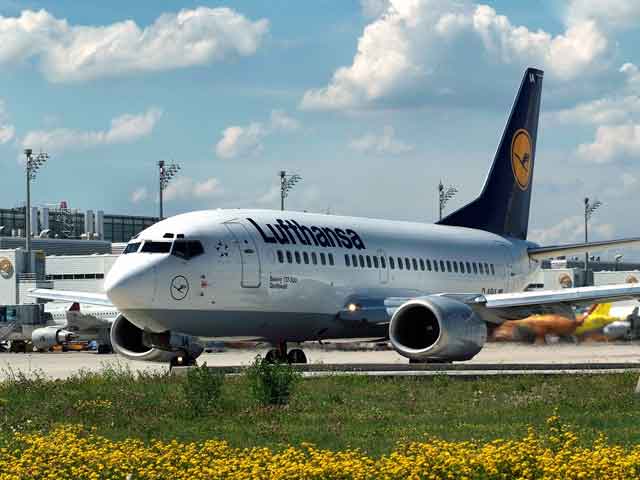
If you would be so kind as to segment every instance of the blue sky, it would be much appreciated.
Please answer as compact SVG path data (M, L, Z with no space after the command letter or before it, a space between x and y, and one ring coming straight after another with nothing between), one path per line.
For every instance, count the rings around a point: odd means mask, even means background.
M16 206L24 199L22 148L44 149L52 155L33 187L35 203L69 202L72 207L145 215L157 213L157 172L153 165L160 159L181 163L182 169L167 191L166 213L173 214L194 209L225 207L279 207L277 171L286 169L304 176L287 201L292 209L432 222L437 214L436 187L440 178L461 190L449 207L458 207L478 194L491 161L523 71L529 64L546 70L532 210L531 237L545 243L578 241L582 234L581 208L584 196L596 197L605 203L593 221L593 238L639 235L631 213L640 179L640 60L635 46L639 43L640 5L623 0L509 1L420 0L173 2L93 2L0 0L0 201L3 206Z

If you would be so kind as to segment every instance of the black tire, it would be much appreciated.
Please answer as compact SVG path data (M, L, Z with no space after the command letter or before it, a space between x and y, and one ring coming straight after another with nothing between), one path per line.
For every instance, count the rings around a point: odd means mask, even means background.
M278 351L275 349L270 349L265 356L265 361L268 363L272 364L277 363L278 359Z
M97 350L97 354L108 354L112 353L112 349L110 345L103 344L99 344Z
M307 357L302 349L291 349L287 355L287 359L288 363L293 364L307 364Z

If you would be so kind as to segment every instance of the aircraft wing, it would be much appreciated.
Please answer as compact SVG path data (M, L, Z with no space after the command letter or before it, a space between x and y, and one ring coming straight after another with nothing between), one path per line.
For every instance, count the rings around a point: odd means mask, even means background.
M467 298L465 302L487 321L498 323L507 320L518 319L537 314L556 313L567 310L570 306L583 306L598 303L607 303L640 298L640 284L622 284L616 285L571 288L557 290L478 295L474 298Z
M66 291L47 289L31 289L28 294L30 297L50 300L84 304L106 306L113 307L112 303L105 294L91 293L86 292Z
M621 284L591 287L584 287L556 290L494 294L440 294L467 304L486 322L499 324L505 321L525 318L535 314L558 314L573 315L571 307L591 305L595 303L607 303L640 298L640 284ZM406 302L426 295L412 295L414 296L378 298L360 296L352 298L338 313L337 317L340 321L383 325L388 324L396 309Z
M565 245L534 247L528 249L528 254L531 259L537 260L541 260L559 256L572 256L609 248L618 247L636 247L640 245L640 237L636 237L625 239L580 243Z

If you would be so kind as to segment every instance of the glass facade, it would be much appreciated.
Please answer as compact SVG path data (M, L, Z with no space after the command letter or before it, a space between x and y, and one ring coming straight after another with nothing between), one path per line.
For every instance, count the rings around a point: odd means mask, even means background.
M120 215L104 214L104 240L116 243L121 242L127 242L134 236L158 221L158 217L151 217ZM79 239L84 232L85 222L85 214L76 210L64 209L49 209L49 226L51 238L60 238ZM24 207L9 209L0 209L0 227L4 226L0 236L17 236L19 229L23 237L25 233L25 211ZM42 225L41 213L38 209L39 225Z

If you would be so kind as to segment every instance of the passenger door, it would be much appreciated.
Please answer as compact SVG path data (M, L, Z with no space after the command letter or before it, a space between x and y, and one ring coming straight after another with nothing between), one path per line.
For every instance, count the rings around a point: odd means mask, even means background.
M385 267L382 267L381 262L379 265L379 280L381 284L387 284L389 280L389 270L388 259L384 250L380 249L377 252L377 254L380 259L384 259L384 263Z
M260 264L260 260L255 242L245 227L239 223L227 223L226 225L232 235L235 242L238 246L240 252L242 273L241 271L241 287L248 288L255 288L259 287L261 283L260 276L261 271Z

